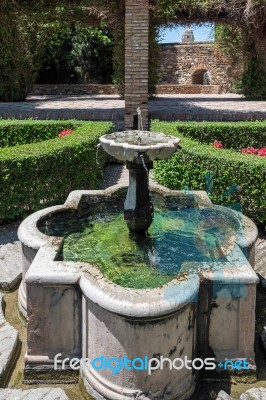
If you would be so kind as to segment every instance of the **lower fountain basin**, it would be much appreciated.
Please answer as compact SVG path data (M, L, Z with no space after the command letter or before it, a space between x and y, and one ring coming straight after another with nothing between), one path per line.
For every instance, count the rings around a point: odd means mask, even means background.
M131 360L135 358L148 359L163 357L173 361L186 355L188 359L214 357L216 362L237 358L245 358L254 364L254 339L256 286L258 279L252 267L254 246L258 230L249 219L229 209L212 206L205 192L175 192L156 186L151 186L151 194L174 209L177 202L183 210L193 207L200 212L209 207L209 227L214 225L213 215L220 215L220 222L223 226L225 215L235 229L219 246L223 255L215 260L183 260L174 276L170 276L169 281L154 287L136 288L114 282L93 262L63 260L64 244L61 235L67 229L77 231L76 221L85 218L94 210L107 204L118 212L122 210L126 188L117 186L105 191L77 191L70 194L65 204L37 212L24 220L19 229L19 237L22 243L24 260L23 269L23 281L20 288L19 297L21 311L28 316L28 349L25 358L25 371L31 378L40 381L40 371L48 371L53 369L55 355L61 353L58 359L67 358L87 359L88 363L81 366L81 372L86 389L97 399L187 399L193 392L197 381L198 371L194 369L154 369L150 374L145 370L124 368L116 374L109 368L96 369L89 365L94 359L103 357L120 359L126 356ZM59 221L56 236L45 235L41 230L54 231L55 221ZM168 221L168 231L173 227ZM222 330L225 325L227 334Z

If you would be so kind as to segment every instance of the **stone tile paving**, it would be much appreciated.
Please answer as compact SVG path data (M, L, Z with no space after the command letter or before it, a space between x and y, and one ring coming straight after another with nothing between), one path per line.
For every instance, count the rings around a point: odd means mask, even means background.
M254 389L250 389L241 395L239 400L266 400L266 388L258 388Z
M15 359L18 354L19 346L19 342L18 331L9 324L5 319L3 311L3 295L0 291L0 385L3 386L6 382L9 372L13 365Z
M202 95L165 95L161 96L156 100L150 101L149 105L150 117L159 119L174 120L178 119L183 120L197 120L226 121L247 120L266 119L266 101L246 101L239 95L234 94L212 95Z
M40 389L23 390L25 391L18 389L0 389L0 400L69 400L69 398L62 389L56 388L38 388Z
M248 390L240 396L239 400L266 400L266 388L254 388ZM216 400L234 400L232 397L225 392L224 391L220 391Z
M260 279L261 286L266 290L266 236L259 238L256 243L255 264L255 270L258 275Z
M102 185L102 189L106 189L111 186L118 184L127 186L128 184L129 177L128 175L128 171L125 166L121 164L112 163L107 165L105 169Z
M106 96L102 95L92 96L94 95L74 96L55 96L29 96L26 102L8 103L0 103L0 117L5 118L9 117L22 118L31 118L29 117L44 119L67 119L72 118L88 120L88 119L99 120L110 120L114 121L123 119L124 107L124 101L119 99L118 95L112 95Z
M21 264L22 259L21 254L21 246L17 236L17 230L19 225L20 224L16 222L5 226L0 226L0 289L5 290L11 290L17 285L21 278L22 267Z
M223 120L225 121L266 119L266 101L246 101L239 95L234 94L212 95L183 95L161 95L154 100L149 101L149 114L151 118L155 118L167 120ZM81 119L122 121L124 117L124 100L121 100L118 95L87 95L73 96L48 95L44 96L29 96L26 102L10 103L0 103L0 117L5 118L17 118L62 119L72 118Z

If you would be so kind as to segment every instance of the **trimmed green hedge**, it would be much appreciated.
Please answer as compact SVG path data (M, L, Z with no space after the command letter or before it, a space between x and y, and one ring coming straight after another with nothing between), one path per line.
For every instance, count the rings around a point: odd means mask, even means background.
M34 143L55 138L57 137L60 132L65 129L73 129L79 125L78 121L73 120L65 121L46 121L26 120L18 121L13 119L5 120L0 120L0 147L8 147L18 145Z
M265 224L266 222L266 160L264 157L242 154L234 150L226 149L218 149L184 136L178 132L180 123L152 121L152 130L180 137L182 149L169 159L165 161L159 161L155 163L154 175L158 182L172 189L207 190L213 202L217 204L227 205L236 208L240 205L243 213L252 218L255 222ZM219 139L225 142L224 138L220 137Z
M266 121L260 121L228 122L183 122L175 122L175 127L179 132L185 136L199 140L200 142L210 144L216 139L222 142L225 148L232 148L238 150L242 148L249 147L261 148L266 146Z
M66 129L75 127L74 132L64 137L47 140L37 143L25 144L18 146L0 148L0 221L10 220L20 216L24 216L32 212L51 205L63 203L70 191L81 189L93 189L97 188L102 177L102 170L105 160L103 153L100 157L99 164L96 164L96 155L99 136L113 131L113 124L108 122L48 121L43 122L30 122L33 136L36 128L40 133L42 125L44 129L44 136L40 135L44 137L49 130L59 133L62 127ZM17 126L27 126L26 122L17 121Z

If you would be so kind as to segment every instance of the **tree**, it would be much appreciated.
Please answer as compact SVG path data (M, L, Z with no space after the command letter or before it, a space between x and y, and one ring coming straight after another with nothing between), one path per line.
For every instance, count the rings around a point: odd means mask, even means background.
M87 27L101 22L108 28L114 39L113 63L114 67L114 80L122 95L124 88L124 18L125 0L67 0L9 0L2 0L0 7L0 91L0 100L20 100L24 98L30 85L34 80L39 63L40 55L49 31L44 29L49 24L62 21L72 24L80 23ZM266 11L265 0L207 0L150 0L150 64L149 69L150 75L149 86L151 95L154 91L156 80L156 64L158 60L156 49L156 33L159 26L168 26L179 23L219 21L239 25L252 37L255 31L260 28L265 30L266 24ZM246 57L254 60L254 53L251 57L247 51ZM259 68L263 72L259 75L265 81L263 71ZM255 53L256 63L260 62Z
M38 67L38 58L40 49L43 43L42 29L37 25L35 21L27 17L22 13L20 8L14 0L3 0L0 6L0 96L0 101L19 101L24 100L28 92L29 88L35 77Z
M38 75L37 82L42 83L101 83L103 84L112 83L112 77L113 71L112 58L113 38L107 29L89 27L85 27L78 23L74 24L70 26L62 23L53 23L53 32L50 36L41 54L41 66Z

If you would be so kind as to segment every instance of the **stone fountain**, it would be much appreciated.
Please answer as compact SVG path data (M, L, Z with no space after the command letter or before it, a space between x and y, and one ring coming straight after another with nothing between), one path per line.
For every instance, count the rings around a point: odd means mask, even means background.
M52 207L36 212L24 220L19 229L19 236L23 251L23 280L19 293L20 310L27 318L27 353L25 357L25 380L32 382L73 382L75 375L74 366L78 365L85 388L95 399L124 400L128 399L180 400L189 399L195 389L200 371L195 363L191 369L182 367L183 360L213 358L217 364L228 359L244 359L254 368L254 347L255 303L257 276L254 271L254 246L257 236L256 226L245 216L227 208L212 205L206 193L201 191L193 192L172 191L153 184L149 186L148 176L154 160L168 158L178 149L180 139L139 130L102 136L99 141L107 153L125 162L129 170L129 188L119 185L100 191L73 191L63 205ZM124 231L121 213L129 229ZM126 360L135 360L133 369Z
M129 131L110 134L104 136L100 138L101 145L108 154L121 161L125 161L129 172L129 185L124 208L124 217L129 229L136 232L140 232L147 231L152 222L154 210L150 197L149 188L149 171L152 169L154 160L167 159L177 150L180 140L175 137L166 136L163 134L153 133L139 129L138 131Z

